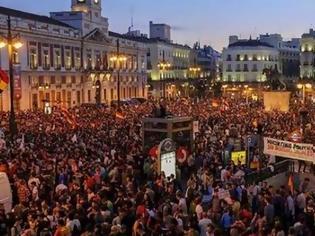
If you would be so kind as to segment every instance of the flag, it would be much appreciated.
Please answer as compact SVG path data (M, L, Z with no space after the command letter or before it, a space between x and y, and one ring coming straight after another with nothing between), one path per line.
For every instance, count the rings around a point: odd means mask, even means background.
M291 173L288 180L288 185L289 189L293 195L294 192L294 187L293 176Z
M9 78L6 72L0 68L0 92L1 92L7 88L9 82Z

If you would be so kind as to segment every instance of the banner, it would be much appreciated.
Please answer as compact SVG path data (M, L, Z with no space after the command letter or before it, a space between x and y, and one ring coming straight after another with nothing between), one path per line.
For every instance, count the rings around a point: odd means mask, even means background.
M21 76L21 65L19 64L14 64L13 67L13 75L14 91L14 95L16 100L17 100L21 99L22 95L22 91Z
M289 110L290 92L281 92L278 91L274 92L264 92L264 103L265 111L269 112L270 111L276 110L284 112L288 112Z
M277 156L299 160L309 161L315 163L315 157L314 146L311 144L296 143L292 142L274 139L265 137L264 140L264 154L272 155Z
M235 163L233 164L238 165L240 163L241 165L245 165L246 163L246 151L240 151L236 152L232 152L231 155L231 160Z

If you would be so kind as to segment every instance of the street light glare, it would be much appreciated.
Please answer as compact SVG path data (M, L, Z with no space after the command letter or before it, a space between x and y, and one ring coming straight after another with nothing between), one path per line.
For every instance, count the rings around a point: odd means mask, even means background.
M305 86L307 89L311 89L312 88L312 84L307 83Z
M0 48L2 48L6 46L6 43L4 41L0 41Z
M300 89L304 88L303 87L303 85L301 84L297 84L297 88Z
M13 45L14 48L17 49L21 48L23 45L21 42L15 42Z

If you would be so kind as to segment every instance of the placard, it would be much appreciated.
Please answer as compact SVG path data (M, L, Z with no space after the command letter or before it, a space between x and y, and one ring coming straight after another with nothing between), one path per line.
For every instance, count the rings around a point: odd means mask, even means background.
M236 152L232 152L231 155L231 160L235 163L233 164L238 165L240 163L241 165L245 165L246 163L246 151L238 151Z

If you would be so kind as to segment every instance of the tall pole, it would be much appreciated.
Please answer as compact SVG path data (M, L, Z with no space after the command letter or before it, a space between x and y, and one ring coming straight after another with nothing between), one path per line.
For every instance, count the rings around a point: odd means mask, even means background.
M119 43L119 39L117 39L117 98L118 106L118 110L120 110L120 69L119 54L120 54L119 49L120 45Z
M13 67L13 53L12 45L13 41L11 29L11 19L9 15L7 21L8 33L7 38L8 46L9 66L9 71L10 91L10 111L9 124L11 136L12 140L14 136L15 135L17 134L17 125L15 119L14 100L14 94Z
M163 76L162 80L163 92L163 97L165 100L166 95L166 91L165 76L164 71L165 69L164 64L162 67L162 72ZM163 64L165 63L165 53L163 49Z
M303 84L302 91L302 100L303 106L305 103L305 98L306 88L305 84Z

